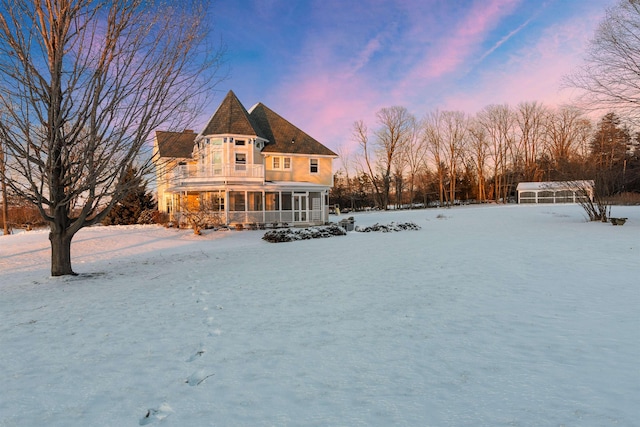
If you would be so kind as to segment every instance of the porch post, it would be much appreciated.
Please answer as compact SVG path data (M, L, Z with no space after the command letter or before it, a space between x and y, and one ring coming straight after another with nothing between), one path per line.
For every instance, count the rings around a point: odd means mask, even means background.
M229 193L227 188L221 191L224 191L224 209L225 221L225 225L229 225Z

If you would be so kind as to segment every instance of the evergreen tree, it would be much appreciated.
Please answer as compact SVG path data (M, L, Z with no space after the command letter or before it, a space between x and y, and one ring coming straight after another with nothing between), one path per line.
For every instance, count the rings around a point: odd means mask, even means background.
M131 168L127 173L126 181L132 183L130 192L122 200L116 204L102 222L105 225L126 225L137 224L141 214L147 210L156 210L156 203L151 192L147 191L147 183L137 176L137 172L135 168Z
M599 122L594 136L591 142L591 153L596 163L597 167L601 170L612 169L616 164L620 164L624 159L628 144L631 142L631 136L629 130L621 125L619 117L614 113L608 113Z
M590 143L592 163L597 189L603 197L613 194L622 190L627 148L631 141L631 134L627 127L622 125L619 117L614 113L608 113L599 122L595 133Z

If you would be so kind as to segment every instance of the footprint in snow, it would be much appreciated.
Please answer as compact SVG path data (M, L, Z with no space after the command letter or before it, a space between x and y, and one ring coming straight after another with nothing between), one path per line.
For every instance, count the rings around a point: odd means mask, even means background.
M203 370L199 370L195 372L185 380L185 383L189 384L191 386L197 386L204 382L206 379L210 377L216 375L214 374L208 374Z
M139 420L139 425L147 425L153 422L162 420L169 416L173 411L171 407L168 404L164 403L160 407L148 409L144 417Z
M191 355L189 359L187 359L187 362L192 362L202 356L205 352L205 350L203 349L201 349L197 351L192 355Z

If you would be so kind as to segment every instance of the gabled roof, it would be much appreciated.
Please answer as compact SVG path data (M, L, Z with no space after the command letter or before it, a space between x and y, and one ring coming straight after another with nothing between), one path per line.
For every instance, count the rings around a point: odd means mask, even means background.
M536 182L520 182L517 186L517 191L526 191L549 190L557 191L560 190L569 190L588 189L593 188L595 184L593 180L575 180L573 181L558 181Z
M265 138L270 142L264 148L261 152L274 153L299 154L310 154L332 156L337 156L335 153L307 134L273 111L260 102L251 109L250 115L265 134Z
M252 119L247 111L233 92L230 90L200 135L212 135L231 134L255 136L264 138L263 134L261 130Z
M191 130L186 130L183 132L178 132L156 131L156 138L160 157L175 158L191 158L193 150L196 133Z

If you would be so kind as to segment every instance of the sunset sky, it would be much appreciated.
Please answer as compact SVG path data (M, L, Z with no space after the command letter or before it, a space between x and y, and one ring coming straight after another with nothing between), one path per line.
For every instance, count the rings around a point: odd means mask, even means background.
M514 106L523 101L537 101L553 106L570 101L570 90L560 90L560 78L579 65L588 43L608 7L615 4L616 0L322 0L314 1L290 0L218 0L211 5L216 27L215 37L222 37L228 48L227 61L231 77L220 84L211 108L213 112L228 90L233 90L247 109L257 102L262 102L335 151L342 147L350 151L354 144L351 138L353 122L362 119L371 129L376 127L375 112L384 107L401 105L419 118L434 110L458 110L473 114L486 105L507 103Z

